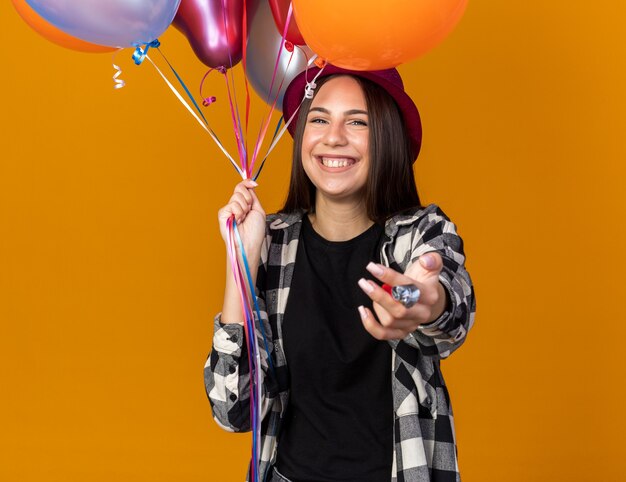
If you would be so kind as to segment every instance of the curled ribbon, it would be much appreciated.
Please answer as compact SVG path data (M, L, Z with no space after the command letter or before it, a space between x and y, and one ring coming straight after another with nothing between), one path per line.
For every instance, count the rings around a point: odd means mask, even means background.
M119 89L123 88L126 84L124 80L119 78L117 78L121 76L122 72L121 68L113 62L113 67L116 71L116 73L112 77L115 84L113 89Z
M206 72L201 81L200 86L200 95L203 101L202 104L203 106L207 107L213 103L217 100L215 96L211 96L205 97L202 92L204 83L206 79L211 72L215 70L222 74L226 74L226 68L222 66L218 66L210 69Z
M124 49L120 48L113 54L112 61L112 66L116 72L113 76L114 85L114 89L119 89L123 88L126 84L124 80L120 78L122 71L120 67L115 63L117 54Z

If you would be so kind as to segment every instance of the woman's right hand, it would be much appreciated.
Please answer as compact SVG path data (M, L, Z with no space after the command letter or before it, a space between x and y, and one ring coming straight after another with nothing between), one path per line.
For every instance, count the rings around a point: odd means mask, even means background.
M237 226L239 232L247 255L251 255L258 256L265 236L266 222L266 216L258 198L253 189L257 187L257 183L248 179L237 184L231 197L228 203L218 211L218 218L221 235L225 242L228 240L228 233L227 220L234 215Z

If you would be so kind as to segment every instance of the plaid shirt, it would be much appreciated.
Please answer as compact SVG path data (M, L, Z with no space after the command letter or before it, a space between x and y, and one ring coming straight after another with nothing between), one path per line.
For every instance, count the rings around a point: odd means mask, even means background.
M475 303L473 287L464 265L463 242L456 232L455 226L435 204L390 218L385 225L385 238L381 250L381 263L403 273L422 254L436 250L444 258L440 281L448 292L450 303L440 318L422 326L404 339L388 341L393 351L391 368L394 417L394 451L390 479L394 482L460 482L453 419L449 397L440 369L440 359L447 357L462 344L474 321ZM295 262L302 217L302 213L268 215L267 234L257 278L257 294L275 371L268 370L267 356L259 330L257 330L264 375L260 473L266 475L276 457L279 432L289 399L288 374L283 346L282 325ZM249 372L243 327L239 324L221 324L219 314L215 320L213 347L204 371L206 388L216 422L226 431L250 431Z

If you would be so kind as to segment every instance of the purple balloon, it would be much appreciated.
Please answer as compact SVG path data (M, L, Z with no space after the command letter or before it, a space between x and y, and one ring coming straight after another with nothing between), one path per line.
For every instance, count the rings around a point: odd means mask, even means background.
M178 29L186 36L196 55L204 64L210 67L217 67L222 66L229 68L235 65L242 59L242 42L243 0L182 0L173 24ZM245 2L249 4L254 2Z
M164 32L171 23L181 0L27 0L28 4L43 18L68 34L91 43L115 47L126 47L146 44L154 40Z

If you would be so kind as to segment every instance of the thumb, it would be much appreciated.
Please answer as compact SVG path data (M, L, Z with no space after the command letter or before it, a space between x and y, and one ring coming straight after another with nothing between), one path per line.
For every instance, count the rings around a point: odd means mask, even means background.
M435 252L429 252L419 257L418 261L423 268L429 272L428 274L438 274L441 270L443 266L443 262L442 258L440 254Z

